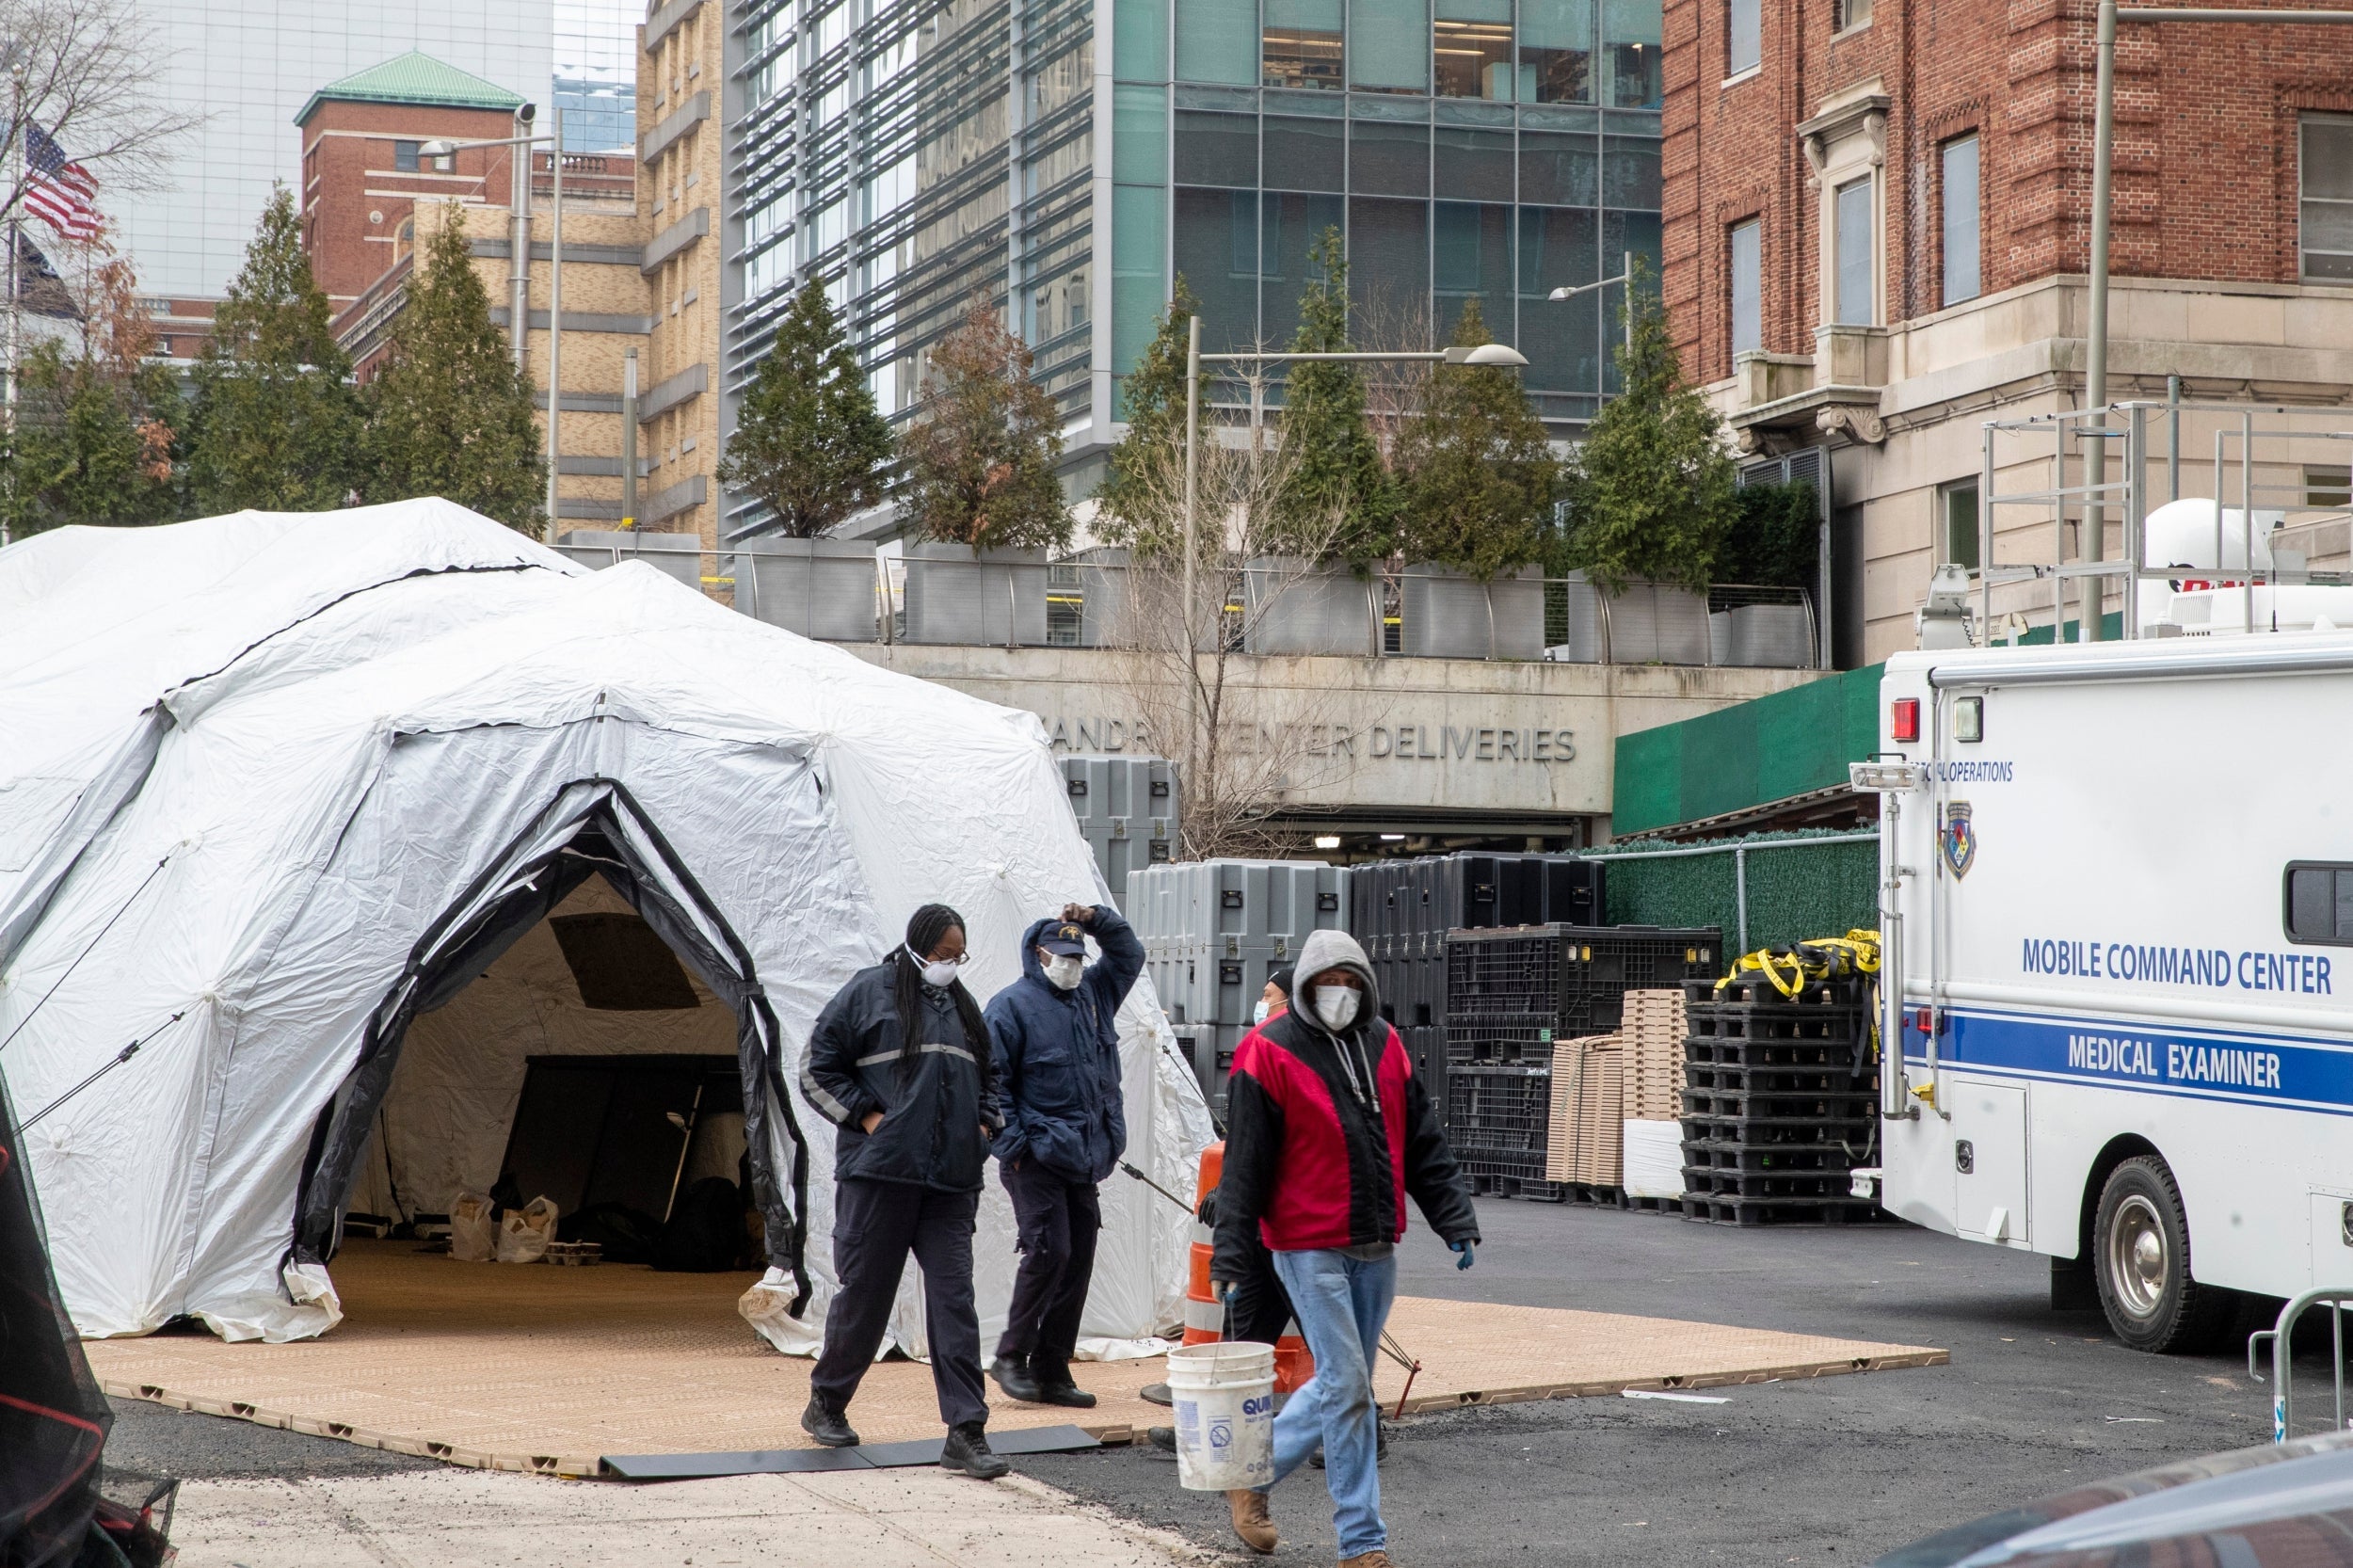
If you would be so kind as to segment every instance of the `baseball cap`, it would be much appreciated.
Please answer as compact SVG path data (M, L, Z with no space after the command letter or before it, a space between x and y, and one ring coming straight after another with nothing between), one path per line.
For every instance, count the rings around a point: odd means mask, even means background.
M1080 927L1073 923L1064 922L1049 926L1038 940L1037 946L1049 952L1061 955L1085 955L1084 935Z

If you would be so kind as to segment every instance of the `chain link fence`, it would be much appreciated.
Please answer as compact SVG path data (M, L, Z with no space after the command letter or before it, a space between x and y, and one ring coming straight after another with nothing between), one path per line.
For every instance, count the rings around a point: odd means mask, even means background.
M1743 952L1877 926L1878 839L1876 834L1815 830L1756 834L1690 846L1599 848L1586 854L1608 863L1607 917L1610 922L1675 927L1716 926L1723 931L1729 958Z

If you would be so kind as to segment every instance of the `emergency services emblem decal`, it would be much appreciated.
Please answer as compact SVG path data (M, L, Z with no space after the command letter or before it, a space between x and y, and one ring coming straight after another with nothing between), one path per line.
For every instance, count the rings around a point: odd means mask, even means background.
M1964 877L1972 866L1977 847L1977 838L1973 825L1971 806L1966 801L1952 801L1945 804L1941 837L1942 848L1945 862L1956 878Z

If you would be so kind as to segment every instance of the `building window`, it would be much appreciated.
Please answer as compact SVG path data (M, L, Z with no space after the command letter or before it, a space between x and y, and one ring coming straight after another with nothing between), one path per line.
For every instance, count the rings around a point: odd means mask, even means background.
M1728 76L1737 76L1758 68L1761 63L1761 0L1728 0Z
M1754 218L1734 225L1729 232L1730 308L1730 350L1735 355L1762 348L1761 302L1761 223Z
M395 170L401 172L418 172L420 165L420 142L413 140L395 140L393 147Z
M1866 326L1875 324L1873 180L1868 176L1837 187L1834 198L1834 259L1835 263L1834 324Z
M1593 0L1522 0L1519 22L1520 97L1521 102L1586 104L1593 102L1592 63L1595 21Z
M1514 96L1513 78L1513 38L1511 0L1437 0L1433 24L1434 88L1438 96L1511 101Z
M1942 149L1943 203L1943 305L1949 306L1976 297L1981 293L1980 256L1980 141L1974 134L1946 142Z
M1834 0L1834 31L1843 32L1868 25L1872 15L1872 0Z
M1939 487L1937 497L1940 562L1974 570L1980 567L1979 532L1979 480L1974 477Z
M2338 509L2353 506L2353 467L2342 465L2304 465L2305 507L2314 509Z
M1432 36L1427 0L1353 0L1350 21L1350 70L1352 86L1359 89L1420 94L1429 92L1431 57L1426 40Z
M1611 71L1608 103L1616 107L1659 107L1663 100L1660 6L1641 0L1603 0L1603 52Z
M2303 278L2313 280L2353 281L2353 117L2309 115L2300 124L2300 242Z
M1176 0L1176 77L1188 81L1249 87L1257 81L1259 72L1258 50L1249 41L1261 36L1256 0Z
M1262 82L1267 87L1337 90L1344 86L1342 0L1266 0L1262 49Z

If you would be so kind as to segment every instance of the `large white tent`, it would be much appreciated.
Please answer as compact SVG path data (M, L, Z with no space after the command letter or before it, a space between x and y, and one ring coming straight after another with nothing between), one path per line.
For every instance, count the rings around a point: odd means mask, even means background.
M347 1207L408 1202L425 1210L491 1182L527 1055L615 1050L732 1054L741 1066L743 1126L778 1300L808 1294L798 1320L765 1330L784 1348L810 1349L831 1288L831 1129L800 1096L800 1058L815 1015L843 978L888 951L916 904L938 899L968 916L976 995L1016 979L1022 926L1067 901L1106 899L1036 719L906 678L739 616L640 565L590 573L463 507L423 501L325 514L244 514L146 530L62 529L0 551L0 1071L26 1117L67 1096L26 1135L62 1291L86 1336L137 1335L192 1314L227 1337L302 1338L339 1320L331 1261ZM1133 1340L1178 1319L1186 1217L1132 1179L1113 1177L1086 1335ZM544 923L557 910L634 910L684 963L696 1005L664 1014L596 1015L572 989ZM1209 1128L1197 1094L1179 1074L1147 979L1121 1012L1131 1160L1180 1193ZM1015 1260L1011 1213L991 1174L975 1248L984 1332L1001 1324ZM912 1267L893 1336L921 1349Z

